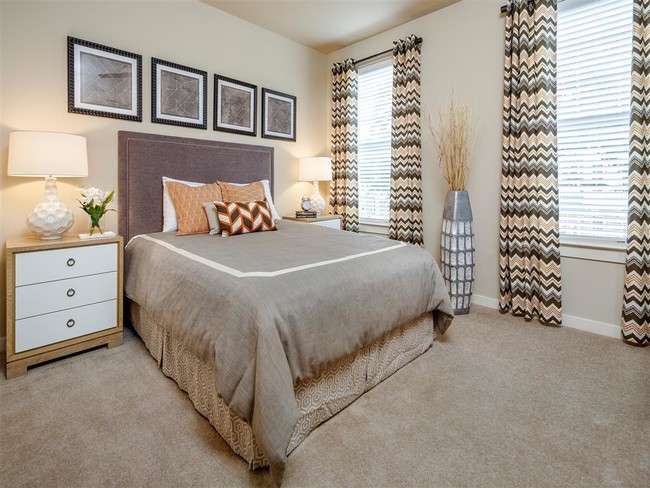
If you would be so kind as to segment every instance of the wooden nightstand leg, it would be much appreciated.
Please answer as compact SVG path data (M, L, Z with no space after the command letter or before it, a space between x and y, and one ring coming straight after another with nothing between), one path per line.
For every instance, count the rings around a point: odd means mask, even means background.
M6 364L6 378L11 379L26 375L27 371L28 362L23 360L19 360L17 361L13 361Z
M118 334L114 334L107 343L107 348L110 349L117 347L123 344L123 332L119 332Z

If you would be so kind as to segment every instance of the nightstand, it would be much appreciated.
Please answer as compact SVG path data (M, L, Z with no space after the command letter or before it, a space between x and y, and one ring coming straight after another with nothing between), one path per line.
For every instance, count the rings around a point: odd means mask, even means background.
M324 215L313 218L297 218L294 216L283 216L282 218L285 220L295 221L299 222L312 224L341 230L341 215Z
M6 377L10 379L26 374L29 366L102 345L106 345L110 348L120 345L123 341L122 310L123 242L121 237L81 240L75 236L49 241L32 238L9 239L6 243Z

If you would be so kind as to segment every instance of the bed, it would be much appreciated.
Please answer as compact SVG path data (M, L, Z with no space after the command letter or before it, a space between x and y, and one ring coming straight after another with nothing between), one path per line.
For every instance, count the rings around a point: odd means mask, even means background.
M278 221L276 231L229 237L205 235L178 236L162 230L162 176L201 182L226 181L240 184L267 179L273 189L273 148L130 132L119 132L119 229L128 244L125 251L125 289L128 318L165 375L173 379L231 447L254 468L269 466L276 485L281 483L287 456L318 426L426 350L450 324L453 314L440 271L429 254L417 247L384 239L294 222Z

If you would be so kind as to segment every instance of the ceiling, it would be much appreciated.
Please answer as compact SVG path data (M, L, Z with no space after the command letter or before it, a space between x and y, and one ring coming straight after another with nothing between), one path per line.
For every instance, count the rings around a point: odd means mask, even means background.
M457 2L458 0L200 0L205 3L304 45L327 54Z

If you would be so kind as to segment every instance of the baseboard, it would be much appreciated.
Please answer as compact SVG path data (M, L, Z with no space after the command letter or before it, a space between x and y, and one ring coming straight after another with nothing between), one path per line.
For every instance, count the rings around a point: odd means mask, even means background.
M497 299L492 298L480 295L473 294L471 298L471 304L483 306L494 309L498 309L498 305L499 303Z
M5 345L6 347L6 339L5 337L1 337L0 340L0 353L4 353L6 350Z
M563 326L617 339L621 339L621 331L620 326L564 314L563 317ZM479 295L473 295L471 301L472 304L483 306L494 309L498 309L498 300L493 298Z
M621 339L621 328L620 326L569 315L564 314L563 317L563 325L568 327L593 333L617 339Z

